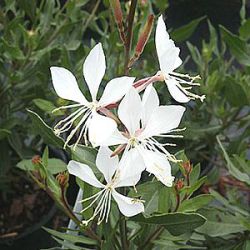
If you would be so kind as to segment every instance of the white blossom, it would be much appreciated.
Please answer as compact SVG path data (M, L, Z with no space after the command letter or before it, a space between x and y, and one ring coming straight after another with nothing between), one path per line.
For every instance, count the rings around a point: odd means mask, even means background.
M132 149L135 149L137 153L144 161L144 167L148 172L154 174L165 186L171 186L174 178L171 174L171 168L169 160L176 161L175 157L166 150L164 146L173 144L159 142L153 137L160 137L164 138L169 137L181 137L178 135L173 135L169 133L181 131L177 128L183 115L185 108L181 106L175 105L163 106L159 105L159 99L156 90L151 86L147 87L141 100L140 96L134 88L131 88L129 92L125 95L118 108L118 114L119 118L126 127L126 132L121 132L116 129L110 138L102 142L102 145L108 146L121 144L121 148L125 149L124 155Z
M162 74L171 95L177 102L184 103L188 102L191 99L200 99L202 102L205 98L205 95L200 96L190 92L189 90L194 86L198 85L199 86L200 84L194 81L200 78L199 76L191 77L186 74L181 74L173 71L176 69L183 63L179 56L180 50L179 48L175 46L174 41L170 39L169 35L166 29L166 26L163 20L163 16L160 16L157 23L155 39L157 53L160 66L160 74Z
M103 221L108 221L111 205L111 196L115 200L121 213L126 216L129 217L133 216L144 211L143 201L133 198L127 197L117 192L115 189L121 187L135 186L140 179L143 168L143 163L134 150L130 150L130 152L122 157L121 161L119 162L118 156L111 157L112 151L106 147L100 147L96 160L96 165L99 170L104 176L105 184L101 183L95 176L91 168L87 165L71 160L67 167L70 174L72 174L78 177L83 181L101 190L92 196L85 199L82 202L93 200L88 206L84 208L82 212L88 209L97 203L92 217L82 222L83 224L87 224L96 217L98 217L98 225ZM138 167L134 170L134 163Z
M101 98L97 101L97 93L101 82L105 72L106 66L105 58L102 46L99 42L90 52L83 65L83 74L92 97L92 101L87 101L87 100L79 88L75 76L68 70L61 67L51 67L52 82L55 90L59 97L76 102L76 104L61 107L55 110L66 108L78 108L67 117L56 124L54 128L55 133L58 135L70 130L74 123L78 122L74 129L72 129L65 143L65 147L76 133L78 130L79 132L78 139L76 140L75 147L79 142L82 136L87 144L87 137L93 145L100 142L108 137L114 131L117 126L116 122L110 118L99 114L98 111L101 107L105 107L109 104L119 101L133 84L135 78L126 76L115 78L107 83Z

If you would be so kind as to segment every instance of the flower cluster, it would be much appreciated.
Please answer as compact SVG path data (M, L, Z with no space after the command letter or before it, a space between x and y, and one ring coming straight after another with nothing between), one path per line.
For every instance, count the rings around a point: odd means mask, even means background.
M156 75L136 82L134 77L125 76L112 79L106 85L101 98L97 98L98 90L106 69L105 58L101 43L97 44L90 52L83 65L83 74L91 95L92 100L88 101L79 88L75 77L69 70L59 67L51 67L52 80L55 91L62 98L76 102L73 105L63 106L57 109L73 109L72 113L55 125L54 130L57 135L67 132L69 133L65 143L65 148L71 140L75 140L74 149L82 140L87 145L89 141L93 147L99 147L96 162L97 167L104 177L104 181L100 182L95 176L91 168L87 165L71 160L68 165L69 173L78 177L87 183L101 190L81 202L92 201L83 211L97 203L92 217L84 221L86 224L98 216L98 222L107 221L111 206L112 197L116 202L121 213L128 217L133 216L144 211L143 201L125 196L115 190L121 187L134 187L139 181L144 170L153 175L166 186L171 187L175 177L171 176L171 167L170 163L178 160L164 147L176 145L171 143L163 143L161 138L168 138L183 137L175 133L184 130L178 128L185 110L184 106L176 105L160 105L158 94L153 85L155 81L165 82L170 94L177 102L185 103L192 99L200 99L202 102L205 96L199 96L189 91L192 87L200 84L194 81L199 77L193 77L173 71L183 63L179 56L180 50L170 38L161 15L158 20L155 38L156 47L160 68ZM110 146L117 146L114 150L110 150ZM117 108L116 112L112 112L112 108ZM140 95L143 90L144 94Z

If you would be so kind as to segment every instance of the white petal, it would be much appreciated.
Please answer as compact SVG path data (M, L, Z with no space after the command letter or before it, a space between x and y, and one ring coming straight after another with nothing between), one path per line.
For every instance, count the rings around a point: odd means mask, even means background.
M142 171L145 169L145 165L143 159L135 147L127 152L124 152L124 153L121 160L120 161L119 167L117 171L117 181L115 187L135 186L138 182L140 180Z
M132 87L122 100L118 108L118 115L120 119L126 127L130 133L130 134L134 134L134 133L140 126L140 121L142 110L142 106L141 99L135 88Z
M149 151L149 150L144 149L143 152L143 156L146 167L146 171L147 171L152 174L160 181L165 185L169 187L171 187L174 180L174 178L171 174L171 167L165 155L161 153Z
M178 105L170 105L166 106L160 106L156 109L155 109L150 118L144 131L142 132L141 137L144 138L148 138L154 136L156 136L162 134L167 133L171 130L177 128L180 122L182 117L185 110L186 109L182 106Z
M104 107L105 106L109 104L114 103L120 100L129 90L132 86L133 83L135 79L134 77L130 77L124 76L125 77L120 77L113 79L107 83L102 96L99 102L99 105Z
M99 114L96 112L94 112L92 117L89 123L88 130L89 128L89 139L91 143L94 147L98 146L110 136L112 135L112 134L115 130L117 126L116 122L112 119Z
M167 74L171 72L175 69L180 66L182 62L180 58L179 59L179 54L180 50L175 45L173 41L169 37L169 35L166 29L166 25L165 24L162 16L161 15L158 19L156 30L155 40L157 53L160 65L160 70Z
M90 91L93 100L96 100L96 98L99 86L103 77L105 73L106 66L105 57L101 43L98 43L90 52L87 57L84 63L83 68L83 74Z
M149 85L144 92L142 100L143 107L142 120L143 127L145 127L150 117L154 111L159 105L159 100L158 95L155 89L152 85Z
M129 139L124 136L123 136L121 132L116 128L112 134L106 139L100 143L100 146L112 146L120 144L127 144Z
M68 70L62 67L50 67L50 69L52 77L52 82L55 90L58 96L64 99L71 100L82 104L85 105L88 103L78 86L76 79L72 73Z
M174 80L167 80L164 82L166 82L168 89L172 97L178 102L182 103L186 103L190 101L190 100L180 89L176 84L177 82Z
M119 158L118 156L111 157L111 154L114 152L107 147L100 147L100 148L97 155L96 162L97 167L104 176L107 183L110 183L113 176L117 168L118 168Z
M75 175L75 176L80 178L83 181L95 187L99 188L103 188L104 186L103 184L98 181L90 167L86 165L73 160L71 160L68 164L67 168L70 174Z
M124 196L120 194L114 190L112 193L113 197L117 203L120 211L121 211L122 214L128 217L130 217L140 213L144 212L144 205L139 201L135 199Z

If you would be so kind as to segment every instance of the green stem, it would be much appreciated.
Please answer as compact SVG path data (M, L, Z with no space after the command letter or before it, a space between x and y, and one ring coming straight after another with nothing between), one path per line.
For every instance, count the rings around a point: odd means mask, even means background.
M125 217L120 211L119 222L120 233L122 249L124 250L128 250L129 249L128 245L127 232L127 226L125 218ZM121 188L121 193L125 195L126 195L126 190L125 188Z
M164 229L164 228L165 227L161 226L157 228L146 240L142 245L138 247L138 250L143 250L149 246L150 243L151 245L151 242L155 240L160 236Z
M127 236L126 223L125 217L120 213L120 219L119 217L120 223L119 225L120 229L121 241L122 249L125 250L129 249L128 246Z

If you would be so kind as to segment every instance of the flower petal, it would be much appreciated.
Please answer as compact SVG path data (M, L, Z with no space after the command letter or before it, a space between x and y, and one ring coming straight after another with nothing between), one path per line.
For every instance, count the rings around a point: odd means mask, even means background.
M149 85L144 92L142 100L143 110L142 117L142 121L143 127L145 127L149 119L153 112L159 105L159 100L158 95L155 89L152 85Z
M62 67L57 67L53 66L55 67L50 67L50 68L52 79L53 86L58 96L64 99L71 100L77 102L81 104L86 105L88 102L83 95L81 91L78 86L75 76L68 70Z
M180 52L179 48L175 46L174 42L170 38L168 33L166 29L166 26L163 19L162 14L158 19L156 30L155 40L157 53L160 65L160 70L167 74L171 72L175 69L180 66L182 62L180 58L179 57L179 52Z
M182 106L178 105L170 105L166 106L160 106L156 109L154 111L150 117L150 118L144 131L142 132L141 137L144 138L148 138L154 136L156 136L162 134L167 133L171 130L177 128L180 122L182 117L185 110L186 109Z
M118 108L118 115L120 119L126 127L130 133L130 134L134 134L134 133L140 126L140 121L142 110L142 106L141 99L138 93L135 88L132 87L122 100Z
M88 125L89 135L89 139L91 143L94 147L98 146L110 136L112 135L112 134L115 130L117 126L116 122L112 119L99 114L96 112L94 112L91 119L90 120Z
M174 180L174 178L171 174L171 167L165 155L161 153L155 152L153 152L149 150L144 149L142 152L143 152L143 156L146 167L146 171L147 171L152 174L154 174L155 177L165 185L169 187L171 187Z
M90 91L92 98L92 100L96 100L96 98L99 86L103 77L105 73L106 66L105 57L101 43L98 43L90 52L87 57L83 65L83 74Z
M145 169L145 165L143 160L136 148L134 148L124 153L121 160L120 159L119 167L117 170L117 180L115 187L135 186L138 182L140 180L142 171Z
M171 79L172 80L165 80L166 83L168 88L169 92L171 95L177 102L182 103L186 103L190 101L190 100L180 89L176 84L177 82L175 80Z
M128 217L130 217L140 213L144 212L144 206L140 200L139 202L139 200L127 197L120 194L114 190L112 193L113 197L117 203L120 211L121 211L122 214Z
M121 132L116 128L112 134L108 138L101 142L100 143L99 145L102 146L112 146L120 144L127 144L129 139L124 136L123 136Z
M99 188L103 188L104 186L103 184L98 181L94 174L92 170L88 165L77 162L78 161L71 160L68 164L67 168L70 174L75 175L75 176L80 178L83 181L95 187Z
M108 82L105 88L102 96L99 102L99 105L103 107L108 105L109 104L114 103L120 100L129 90L132 86L133 83L135 79L134 77L130 77L125 76L121 77L115 78Z
M100 148L97 155L96 162L97 167L104 176L107 183L110 183L115 172L118 167L119 159L119 157L117 156L111 157L111 154L114 152L107 147L100 147Z

